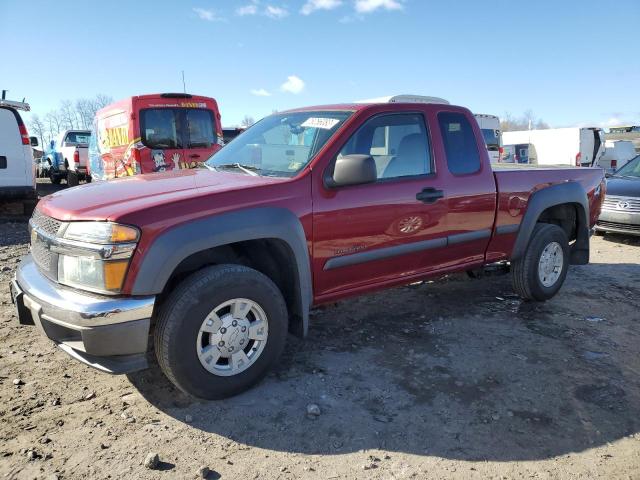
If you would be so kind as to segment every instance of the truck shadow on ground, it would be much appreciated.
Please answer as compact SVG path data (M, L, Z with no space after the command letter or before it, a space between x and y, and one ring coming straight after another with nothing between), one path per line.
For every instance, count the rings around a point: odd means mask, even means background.
M543 304L525 303L511 293L509 276L472 281L460 276L370 295L314 311L308 340L291 338L280 366L258 386L241 395L223 401L197 402L178 392L156 368L129 376L131 381L151 404L182 422L187 418L195 429L215 433L244 444L273 450L314 454L334 454L373 449L468 460L536 460L584 450L637 433L640 415L640 383L634 373L640 369L638 338L640 328L635 321L640 304L637 286L618 289L604 302L600 291L587 282L631 284L631 279L640 275L640 266L632 264L596 264L571 269L570 279L557 297ZM307 404L318 403L322 412L319 417L307 418Z

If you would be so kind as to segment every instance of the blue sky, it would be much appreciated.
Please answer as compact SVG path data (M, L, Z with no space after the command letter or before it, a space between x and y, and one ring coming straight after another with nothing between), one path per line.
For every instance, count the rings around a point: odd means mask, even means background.
M117 99L138 94L182 90L181 70L185 71L187 91L217 98L225 125L237 124L246 113L257 119L273 111L305 105L339 102L399 93L409 93L440 96L482 113L519 115L529 109L553 126L630 123L640 124L640 60L638 56L638 29L640 25L640 1L543 0L529 1L483 0L436 1L426 0L193 0L175 2L153 1L80 1L0 0L2 60L0 64L0 88L9 89L9 98L27 98L35 112L42 114L59 106L60 101L104 93Z

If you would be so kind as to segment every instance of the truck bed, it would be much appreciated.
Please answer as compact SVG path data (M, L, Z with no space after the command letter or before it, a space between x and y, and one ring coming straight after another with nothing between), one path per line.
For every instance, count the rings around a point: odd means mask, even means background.
M590 167L540 166L521 164L492 164L497 192L497 205L495 229L504 231L509 230L509 234L495 236L489 246L487 253L487 261L492 262L503 260L510 257L519 226L531 197L536 191L546 187L567 182L579 182L587 193L590 216L589 223L590 227L594 226L599 215L604 194L604 190L600 195L594 195L597 189L604 189L604 171L600 168Z

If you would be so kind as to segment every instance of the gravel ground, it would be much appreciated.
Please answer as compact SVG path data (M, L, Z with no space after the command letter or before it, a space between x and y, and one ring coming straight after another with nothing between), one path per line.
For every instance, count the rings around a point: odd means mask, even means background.
M543 304L523 303L511 293L509 276L472 280L460 275L365 296L313 311L310 336L304 341L291 337L280 366L253 390L225 401L197 402L176 391L155 367L127 377L102 374L71 359L31 327L19 327L7 289L20 257L28 251L26 223L0 223L0 475L4 478L210 478L301 478L324 479L363 478L541 478L640 478L640 314L640 240L619 236L593 237L591 265L571 268L566 284L555 298ZM146 468L145 459L156 469Z

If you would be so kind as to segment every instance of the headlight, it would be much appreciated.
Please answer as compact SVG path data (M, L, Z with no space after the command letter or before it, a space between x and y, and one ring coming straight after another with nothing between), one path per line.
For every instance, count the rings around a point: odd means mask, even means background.
M128 242L137 242L139 234L137 229L133 227L107 222L74 222L69 223L64 233L64 238L74 240L91 243L104 244Z
M140 234L138 229L134 227L107 222L70 222L63 231L62 238L58 240L52 250L59 254L58 259L58 281L63 284L95 292L112 294L119 293L122 288L128 268L130 259L135 249Z
M65 255L60 255L58 262L58 281L67 285L97 291L116 293L121 290L128 267L129 260L119 260L107 261L100 259L88 257L80 257Z

